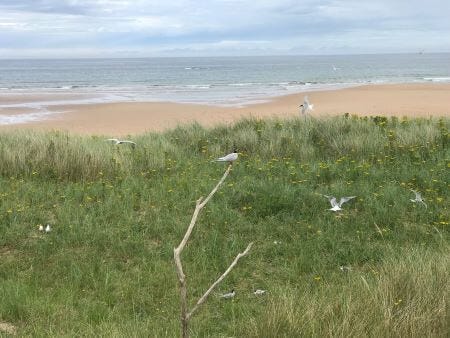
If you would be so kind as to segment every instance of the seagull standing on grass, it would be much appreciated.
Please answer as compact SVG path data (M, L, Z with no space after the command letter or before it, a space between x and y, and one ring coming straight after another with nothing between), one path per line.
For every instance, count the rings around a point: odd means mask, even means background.
M51 231L51 227L50 224L47 224L45 228L45 232L48 233Z
M342 197L338 203L335 197L334 196L322 195L327 198L328 198L332 208L331 208L327 210L336 211L334 212L343 210L342 209L341 206L345 203L356 197L357 196Z
M121 140L114 138L110 138L112 139L107 139L107 141L109 141L113 142L117 145L124 144L130 144L134 150L134 147L135 149L136 144L135 142L128 140Z
M410 199L411 202L416 203L422 203L427 209L427 205L424 201L420 193L414 190L410 190L415 194L415 199Z
M254 291L254 294L258 296L258 295L262 295L266 293L266 290L258 289Z
M234 289L232 289L231 292L227 293L221 295L220 298L226 299L230 299L234 297L235 295L236 294Z
M306 116L305 115L310 109L312 112L314 105L309 102L308 96L305 96L304 99L304 103L299 106L300 109L301 107L301 112L302 116Z
M233 152L222 157L216 159L215 161L218 162L227 162L231 165L235 161L238 159L238 153L236 148L234 148Z
M41 232L45 231L44 230L44 226L43 225L39 225L38 230Z

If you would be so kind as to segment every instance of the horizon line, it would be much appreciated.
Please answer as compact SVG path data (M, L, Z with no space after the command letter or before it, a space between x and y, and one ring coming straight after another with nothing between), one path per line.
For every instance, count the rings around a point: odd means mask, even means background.
M450 54L450 51L430 52L416 51L418 52L382 52L354 53L346 54L342 53L318 54L271 54L263 55L259 54L251 55L186 55L177 56L171 55L138 56L109 56L105 57L101 56L86 56L64 57L37 57L33 56L29 57L6 57L4 58L0 56L0 61L15 60L70 60L103 59L140 59L163 58L228 58L232 58L271 57L313 57L336 56L353 56L376 55L419 55L442 54Z

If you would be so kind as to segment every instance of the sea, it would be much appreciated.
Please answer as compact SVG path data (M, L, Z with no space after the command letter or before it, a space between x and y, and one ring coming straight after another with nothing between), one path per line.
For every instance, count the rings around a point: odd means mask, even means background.
M220 106L240 106L267 101L276 96L321 90L331 90L367 84L400 83L450 83L450 53L416 53L406 54L301 56L254 56L232 57L193 57L102 59L0 59L0 125L22 123L46 118L59 112L52 108L65 105L119 102L153 102L157 101L204 104ZM10 113L16 110L21 113Z

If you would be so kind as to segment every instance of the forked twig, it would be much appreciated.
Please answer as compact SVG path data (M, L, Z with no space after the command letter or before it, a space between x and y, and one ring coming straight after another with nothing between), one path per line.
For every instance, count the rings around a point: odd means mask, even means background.
M217 279L203 295L192 309L187 315L187 316L189 320L193 313L197 310L200 305L204 303L204 302L208 296L212 291L231 271L237 263L239 259L247 255L253 244L253 242L251 242L247 247L244 252L240 253L236 256L234 260L225 272Z
M201 304L203 304L208 296L217 285L224 279L237 263L239 259L247 255L253 243L249 244L244 252L238 254L226 271L218 278L198 301L191 311L188 311L186 277L183 270L180 256L186 245L187 241L188 241L195 226L199 213L202 209L209 201L224 181L232 169L232 165L230 164L221 179L204 200L202 197L196 201L196 206L189 226L183 238L178 247L174 248L174 259L179 282L181 306L181 321L182 337L185 338L189 337L188 325L191 317Z

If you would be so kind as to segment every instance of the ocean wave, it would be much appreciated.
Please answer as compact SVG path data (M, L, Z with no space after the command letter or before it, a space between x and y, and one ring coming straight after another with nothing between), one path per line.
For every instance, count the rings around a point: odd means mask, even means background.
M182 103L192 103L225 106L245 105L267 101L271 98L276 96L306 91L337 89L351 86L355 84L323 84L311 82L291 81L282 82L264 83L251 82L220 84L198 84L130 86L115 87L111 86L98 86L94 88L85 88L53 90L32 90L20 91L20 103L6 103L0 104L0 109L12 109L41 110L53 106L59 106L93 104L117 102L153 102L162 101ZM0 95L14 96L15 93L0 91Z
M210 89L211 87L211 85L207 84L193 84L191 85L187 85L183 86L186 88L195 89Z
M450 82L450 77L424 77L423 80L427 81L436 82Z
M49 118L53 115L60 113L58 112L54 112L44 111L46 112L25 113L21 114L7 115L0 115L0 125L7 125L20 124L39 121L44 120Z
M62 86L58 89L50 88L24 89L17 91L0 89L0 96L12 96L12 99L8 99L2 103L0 99L0 108L19 108L25 110L41 110L53 106L59 106L121 102L156 102L160 101L182 103L191 103L224 106L239 106L268 101L277 96L298 93L325 90L333 90L368 84L413 82L407 79L398 79L394 82L389 78L381 78L358 79L351 81L336 80L332 82L290 80L286 81L260 82L256 81L240 82L209 82L201 83L155 84L142 83L137 84L116 86L98 85L87 86L76 84L69 86ZM437 76L435 77L425 77L420 81L450 82L450 77ZM19 104L12 101L19 101Z
M185 70L206 70L210 69L208 67L192 66L190 67L184 67Z

